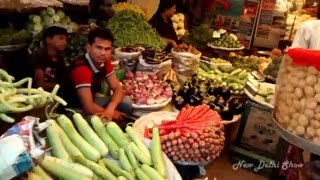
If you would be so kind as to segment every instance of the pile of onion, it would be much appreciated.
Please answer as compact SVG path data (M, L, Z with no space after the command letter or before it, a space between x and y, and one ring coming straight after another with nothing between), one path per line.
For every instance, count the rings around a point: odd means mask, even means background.
M126 95L131 97L134 102L134 104L141 105L147 105L160 104L166 101L172 97L173 93L172 89L169 84L158 79L156 75L148 75L142 72L136 72L135 76L132 72L127 72L126 77L123 81L124 90Z

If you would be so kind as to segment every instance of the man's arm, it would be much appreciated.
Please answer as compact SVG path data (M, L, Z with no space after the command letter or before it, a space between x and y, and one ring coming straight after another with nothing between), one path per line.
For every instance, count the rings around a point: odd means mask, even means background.
M310 38L310 34L308 34L307 27L308 29L308 25L307 23L303 23L302 25L301 23L300 29L299 27L295 35L291 48L303 48L307 49L309 48Z
M104 108L95 103L94 102L92 96L91 87L80 87L82 88L77 88L77 94L83 109L86 114L91 115L99 113L105 110L104 109Z
M41 87L45 90L47 91L51 91L54 87L57 84L55 83L49 82L45 82L45 76L44 71L40 68L35 68L34 73L36 83L37 87Z
M105 108L112 108L110 109L115 110L118 105L119 105L123 98L124 94L123 89L119 82L119 81L116 76L114 72L113 74L112 74L106 78L106 80L108 84L113 92L112 97L111 95L111 100L107 107Z
M167 44L171 44L174 48L175 46L176 48L177 44L174 40L166 38L163 38Z

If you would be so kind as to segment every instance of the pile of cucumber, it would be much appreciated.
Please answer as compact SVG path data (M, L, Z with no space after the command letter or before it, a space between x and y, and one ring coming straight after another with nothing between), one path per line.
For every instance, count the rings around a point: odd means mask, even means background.
M35 167L29 175L34 179L40 179L44 180L56 177L63 179L95 179L114 180L118 179L123 180L133 180L137 179L142 180L156 179L158 180L167 179L167 172L161 147L159 132L158 128L153 129L152 145L150 151L146 146L141 139L135 132L131 126L126 127L125 134L115 122L109 122L105 127L102 121L96 116L91 117L91 127L88 123L78 112L73 115L73 123L66 115L61 115L56 120L47 120L50 125L46 130L48 140L51 147L52 156L46 155L42 161L40 161L39 166Z
M210 80L214 81L214 83L229 87L232 94L242 94L244 93L243 89L248 77L249 73L245 69L235 68L230 64L231 65L222 65L210 64L202 62L200 62L200 66L198 69L197 74L199 79L202 80Z

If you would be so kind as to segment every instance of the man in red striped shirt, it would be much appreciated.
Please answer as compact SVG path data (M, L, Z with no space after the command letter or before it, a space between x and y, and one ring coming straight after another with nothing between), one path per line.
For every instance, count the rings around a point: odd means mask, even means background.
M78 59L72 62L69 68L69 81L65 85L64 97L71 106L77 108L82 108L86 115L97 115L108 120L121 120L125 115L131 111L131 100L124 97L124 92L114 72L110 59L112 48L113 37L110 31L104 28L96 28L89 33L88 38L87 52L84 57ZM106 81L108 85L111 89L113 94L109 97L104 97L96 98L96 95L101 89L103 81Z

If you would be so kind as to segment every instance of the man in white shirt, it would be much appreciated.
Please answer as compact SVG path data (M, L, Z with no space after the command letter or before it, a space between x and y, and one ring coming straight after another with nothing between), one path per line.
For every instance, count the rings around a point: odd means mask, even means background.
M310 21L303 22L297 32L293 41L291 48L299 48L312 49L316 49L320 50L320 20L308 20Z

